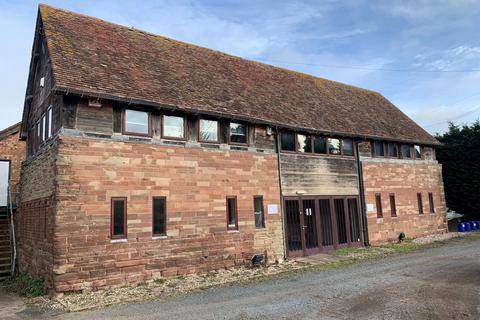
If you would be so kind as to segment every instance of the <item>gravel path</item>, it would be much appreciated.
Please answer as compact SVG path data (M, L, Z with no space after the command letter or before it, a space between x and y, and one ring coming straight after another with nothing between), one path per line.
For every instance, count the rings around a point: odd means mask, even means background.
M52 316L51 319L116 319L196 319L330 319L480 319L480 238L475 240L463 239L452 240L449 244L408 254L365 262L338 269L296 275L292 277L233 287L211 289L176 298L117 306L101 310ZM16 314L22 318L43 317L47 315L36 315L25 310L23 314Z

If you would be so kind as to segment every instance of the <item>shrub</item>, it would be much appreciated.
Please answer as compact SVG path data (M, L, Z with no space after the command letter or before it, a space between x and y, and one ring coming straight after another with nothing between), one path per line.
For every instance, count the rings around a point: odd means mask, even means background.
M17 293L23 296L30 297L36 297L44 295L44 279L40 277L33 277L25 273L21 273L15 277L12 277L5 282L5 288L9 291Z

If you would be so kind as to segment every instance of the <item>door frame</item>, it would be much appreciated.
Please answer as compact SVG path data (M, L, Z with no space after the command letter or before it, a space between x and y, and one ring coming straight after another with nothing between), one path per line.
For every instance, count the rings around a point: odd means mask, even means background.
M284 208L286 208L286 201L298 201L299 214L300 232L301 250L290 251L288 247L288 236L289 238L286 215L286 212L283 212L285 221L286 221L284 230L286 239L286 251L287 257L300 257L330 251L334 249L348 247L358 247L363 245L363 233L360 229L360 241L352 242L351 237L350 219L348 205L348 199L356 199L358 220L360 218L359 199L359 195L332 195L328 196L324 195L303 195L301 196L283 196ZM318 246L316 248L306 249L305 229L303 200L313 200L314 202L317 242ZM320 216L320 211L319 200L329 200L330 210L330 216L332 224L332 231L333 245L322 246L322 228ZM344 207L343 212L345 221L346 235L346 243L339 244L337 218L335 208L335 199L339 199L343 200Z

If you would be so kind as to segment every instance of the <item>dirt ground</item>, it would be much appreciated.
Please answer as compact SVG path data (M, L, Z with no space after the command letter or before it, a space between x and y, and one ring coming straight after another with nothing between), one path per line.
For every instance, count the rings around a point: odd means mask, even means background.
M480 319L480 237L449 240L447 244L406 254L390 256L362 262L334 269L294 274L283 278L235 286L209 289L180 296L141 303L130 303L97 310L72 313L47 313L27 307L20 311L14 310L14 315L6 319L160 319L319 319ZM0 292L1 312L5 314L3 306L7 298Z

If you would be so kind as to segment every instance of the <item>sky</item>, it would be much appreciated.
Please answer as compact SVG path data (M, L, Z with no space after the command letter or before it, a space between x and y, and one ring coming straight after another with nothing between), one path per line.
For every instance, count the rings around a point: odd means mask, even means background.
M480 0L398 0L339 0L295 1L229 0L101 1L67 1L46 0L44 3L143 30L254 60L377 91L384 95L405 113L432 134L447 131L449 120L459 124L468 124L480 118L480 41L478 21L480 21ZM0 129L20 121L24 102L38 3L34 1L12 1L0 0L0 93L2 97L0 104Z

